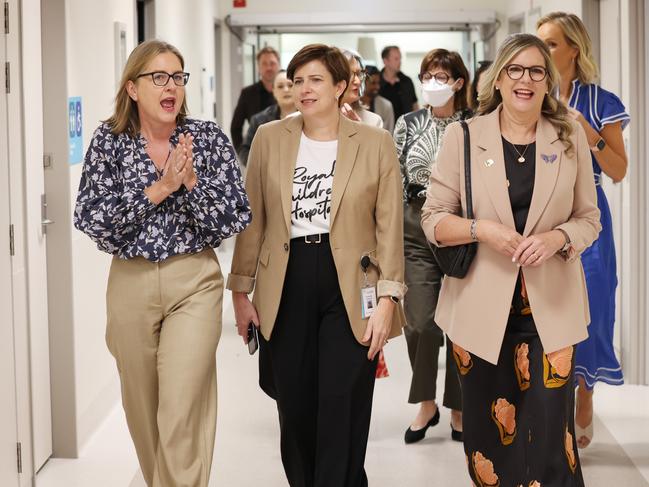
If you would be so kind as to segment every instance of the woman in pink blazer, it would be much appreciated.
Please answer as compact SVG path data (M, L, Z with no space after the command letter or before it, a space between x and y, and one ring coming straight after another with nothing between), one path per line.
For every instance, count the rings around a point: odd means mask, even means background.
M449 126L432 172L422 215L422 225L427 238L436 245L445 246L477 242L478 252L465 279L444 277L435 319L452 340L463 392L464 444L471 478L477 486L584 486L574 435L574 345L586 338L589 319L587 291L579 255L596 239L601 226L588 144L582 128L570 119L566 107L551 95L558 83L558 74L545 44L530 34L517 34L506 38L485 78L485 84L479 95L478 116L469 122L470 139L472 199L475 220L465 219L466 203L464 183L463 134L459 123Z

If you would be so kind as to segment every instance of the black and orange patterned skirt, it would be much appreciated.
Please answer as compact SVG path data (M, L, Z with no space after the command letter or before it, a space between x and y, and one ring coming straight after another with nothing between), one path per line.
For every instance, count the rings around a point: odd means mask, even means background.
M531 313L512 313L509 319L497 367L454 345L454 356L458 365L463 395L463 412L464 446L469 472L475 487L584 487L577 449L574 428L574 347L568 347L548 354L544 352Z

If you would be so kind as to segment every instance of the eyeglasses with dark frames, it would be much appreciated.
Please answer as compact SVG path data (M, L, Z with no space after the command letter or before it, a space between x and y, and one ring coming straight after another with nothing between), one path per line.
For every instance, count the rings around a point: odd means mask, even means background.
M547 75L547 69L542 66L531 66L527 67L517 64L510 64L506 66L505 65L504 69L510 79L515 81L521 79L524 75L526 70L528 71L530 79L535 82L539 82L544 80Z
M430 81L434 79L441 84L445 84L449 81L450 77L447 73L441 71L436 73L426 72L418 75L420 82L424 83Z
M153 72L143 73L137 76L138 78L147 76L151 76L154 85L159 86L166 86L170 78L173 79L174 84L178 86L185 86L188 82L190 74L186 72L181 72L169 73L162 71L157 71Z

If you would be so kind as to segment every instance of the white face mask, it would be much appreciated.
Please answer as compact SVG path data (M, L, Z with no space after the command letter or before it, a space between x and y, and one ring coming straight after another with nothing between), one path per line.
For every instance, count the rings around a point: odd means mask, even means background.
M423 84L422 85L422 97L425 103L434 107L442 107L454 96L455 92L453 88L457 82L457 81L451 85L444 83L445 84L440 83L433 79L428 82Z

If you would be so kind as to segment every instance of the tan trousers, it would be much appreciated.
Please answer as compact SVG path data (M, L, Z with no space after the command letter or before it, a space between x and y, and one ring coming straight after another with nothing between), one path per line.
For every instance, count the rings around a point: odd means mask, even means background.
M215 437L217 392L215 354L221 331L223 280L217 258L212 248L196 254L176 256L156 264L141 258L123 260L116 257L112 260L107 291L107 323L106 340L110 351L116 359L120 377L124 410L144 478L150 487L207 487L209 478Z

